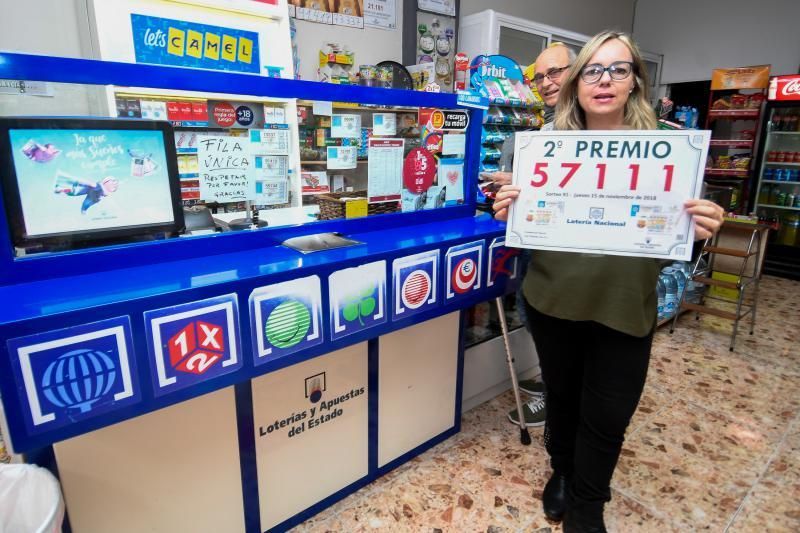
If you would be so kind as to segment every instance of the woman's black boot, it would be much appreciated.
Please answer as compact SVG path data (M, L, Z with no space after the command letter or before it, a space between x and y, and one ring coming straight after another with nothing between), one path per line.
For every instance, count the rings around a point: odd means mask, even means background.
M563 519L566 508L566 497L568 485L568 480L567 476L556 471L554 471L544 488L542 496L543 510L547 519L558 522Z

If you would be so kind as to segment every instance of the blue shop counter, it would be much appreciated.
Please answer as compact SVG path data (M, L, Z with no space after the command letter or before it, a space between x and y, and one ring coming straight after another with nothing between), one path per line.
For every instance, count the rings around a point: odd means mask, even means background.
M79 532L280 531L298 523L458 431L463 369L463 309L513 290L522 272L516 250L504 247L504 227L487 215L473 216L482 111L464 108L472 123L465 132L461 199L424 210L261 229L40 252L27 217L27 234L14 226L20 215L31 216L18 161L16 189L3 177L5 200L0 225L0 388L11 449L55 471L63 486L71 528ZM232 84L243 94L287 98L341 98L372 106L419 106L460 109L456 97L377 89L328 87L298 81L103 62L0 54L0 78L129 86L151 80L149 88L220 92ZM86 185L60 171L42 203L73 196L84 186L81 216L113 191L105 182ZM338 232L358 244L304 254L281 244L284 239L322 232ZM10 132L0 142L10 142L15 156L38 171L58 156L58 147L25 141L17 148ZM135 153L129 170L136 179L148 173L147 157ZM3 164L7 174L11 158L6 154ZM22 198L22 208L7 197Z

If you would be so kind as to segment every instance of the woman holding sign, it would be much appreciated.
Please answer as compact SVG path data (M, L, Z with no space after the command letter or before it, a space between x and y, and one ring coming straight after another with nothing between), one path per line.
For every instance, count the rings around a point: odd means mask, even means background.
M564 532L604 532L603 507L610 498L610 481L617 463L627 427L639 401L646 378L657 313L656 285L660 267L657 259L535 250L523 283L526 307L546 386L547 398L546 446L554 471L542 495L545 514L552 520L564 519ZM655 130L657 120L648 102L646 70L637 47L626 34L605 31L591 39L581 51L560 90L554 130ZM722 223L723 209L707 200L688 200L684 208L693 217L697 239L705 239L718 231ZM508 207L519 195L520 187L508 184L500 189L493 207L498 220L508 220Z

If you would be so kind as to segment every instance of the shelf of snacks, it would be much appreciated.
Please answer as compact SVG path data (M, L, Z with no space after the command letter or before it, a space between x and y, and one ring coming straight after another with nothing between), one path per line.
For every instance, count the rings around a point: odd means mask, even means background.
M731 169L709 168L705 168L705 174L709 176L741 177L744 178L748 177L749 172L748 169Z
M739 119L756 120L759 118L760 112L757 108L752 110L748 109L749 110L710 110L708 114L709 118L726 119Z
M418 113L419 109L417 108L411 108L395 106L383 106L360 105L343 102L332 102L332 108L350 111L353 110L357 111L382 112ZM313 107L314 102L306 100L298 100L297 105L304 107Z
M753 139L743 139L739 140L735 139L731 140L718 140L712 139L710 142L710 146L715 147L740 148L747 149L753 147L754 141Z

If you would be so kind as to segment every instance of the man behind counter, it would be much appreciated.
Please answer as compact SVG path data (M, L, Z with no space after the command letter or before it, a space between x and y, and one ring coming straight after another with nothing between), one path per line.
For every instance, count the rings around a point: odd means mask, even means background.
M545 131L552 130L556 104L558 100L561 80L565 78L565 73L575 60L575 52L563 43L555 42L540 53L533 65L532 81L544 102L544 124L540 130ZM544 425L546 409L545 405L544 384L533 379L519 380L520 390L530 395L531 399L523 405L523 415L526 426L535 427ZM513 134L505 140L502 146L498 172L483 174L484 179L491 179L497 187L511 183L515 142ZM521 293L517 294L517 308L522 322L530 332ZM516 408L508 413L509 420L515 424L520 424ZM527 265L530 257L528 252L523 254L523 264Z

